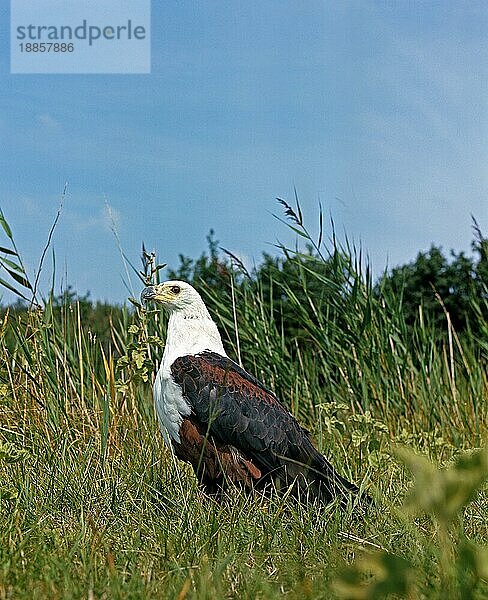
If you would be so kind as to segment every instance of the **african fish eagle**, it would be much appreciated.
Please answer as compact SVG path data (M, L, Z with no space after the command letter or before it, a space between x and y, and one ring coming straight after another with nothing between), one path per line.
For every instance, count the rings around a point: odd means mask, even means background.
M328 502L338 496L343 503L348 492L358 493L358 488L338 474L329 462L313 445L309 434L269 389L227 356L218 330L198 292L188 283L180 281L167 281L160 284L146 287L141 294L141 302L153 301L162 305L169 313L167 336L162 361L155 379L153 391L156 410L165 442L173 446L176 456L192 465L200 483L209 493L217 493L228 480L250 490L271 484L280 489L291 487L303 497L318 498Z

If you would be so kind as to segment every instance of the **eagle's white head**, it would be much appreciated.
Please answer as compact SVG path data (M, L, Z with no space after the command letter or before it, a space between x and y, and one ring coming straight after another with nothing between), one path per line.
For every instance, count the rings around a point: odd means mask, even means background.
M165 374L169 372L170 367L174 360L181 356L200 353L207 350L226 356L218 329L211 317L199 293L188 283L181 281L167 281L157 285L146 287L141 294L141 301L144 303L152 301L163 306L169 314L169 318L166 342L163 358L162 367Z
M208 311L199 293L189 284L182 281L174 280L147 287L141 292L141 300L144 304L149 301L153 301L161 305L170 315L175 312L180 313L182 317L191 318L204 318L211 319Z

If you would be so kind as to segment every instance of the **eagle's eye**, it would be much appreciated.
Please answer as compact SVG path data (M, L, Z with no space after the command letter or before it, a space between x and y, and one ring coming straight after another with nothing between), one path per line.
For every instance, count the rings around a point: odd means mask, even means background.
M176 295L180 293L181 289L180 286L172 286L170 289L172 293Z

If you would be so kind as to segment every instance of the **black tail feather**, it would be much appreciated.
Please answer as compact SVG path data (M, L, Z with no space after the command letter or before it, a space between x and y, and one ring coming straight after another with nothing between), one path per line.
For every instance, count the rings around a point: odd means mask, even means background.
M286 474L285 478L288 485L294 482L300 494L305 493L310 498L326 503L330 503L338 499L343 508L347 507L349 500L353 497L357 497L361 505L366 508L373 503L372 498L357 486L339 474L324 456L313 448L314 452L312 459L306 462L292 460L287 457L281 457Z
M312 464L312 469L310 473L310 478L313 478L318 488L318 492L327 503L338 498L343 506L347 506L348 500L353 496L357 496L361 504L366 507L372 504L372 498L364 492L356 485L340 475L323 455L317 452L315 459Z

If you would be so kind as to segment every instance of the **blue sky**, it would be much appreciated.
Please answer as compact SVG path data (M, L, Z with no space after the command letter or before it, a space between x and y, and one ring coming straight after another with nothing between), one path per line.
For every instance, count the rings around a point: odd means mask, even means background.
M182 0L152 3L152 73L148 75L9 75L9 14L2 2L0 48L0 202L29 268L34 271L54 219L65 180L69 182L69 192L54 239L57 285L71 283L81 294L89 290L93 298L121 302L128 296L122 281L125 272L110 228L109 205L125 252L137 263L141 242L158 251L161 260L175 266L180 253L196 258L206 247L205 236L212 227L222 245L252 263L278 239L293 244L293 236L271 216L279 210L274 197L292 198L295 185L311 230L316 230L318 199L342 229L368 252L375 270L411 260L433 242L447 249L469 250L472 212L488 232L488 41L488 8L486 2L398 2L296 1L238 2ZM46 290L51 267L48 259L43 283Z

